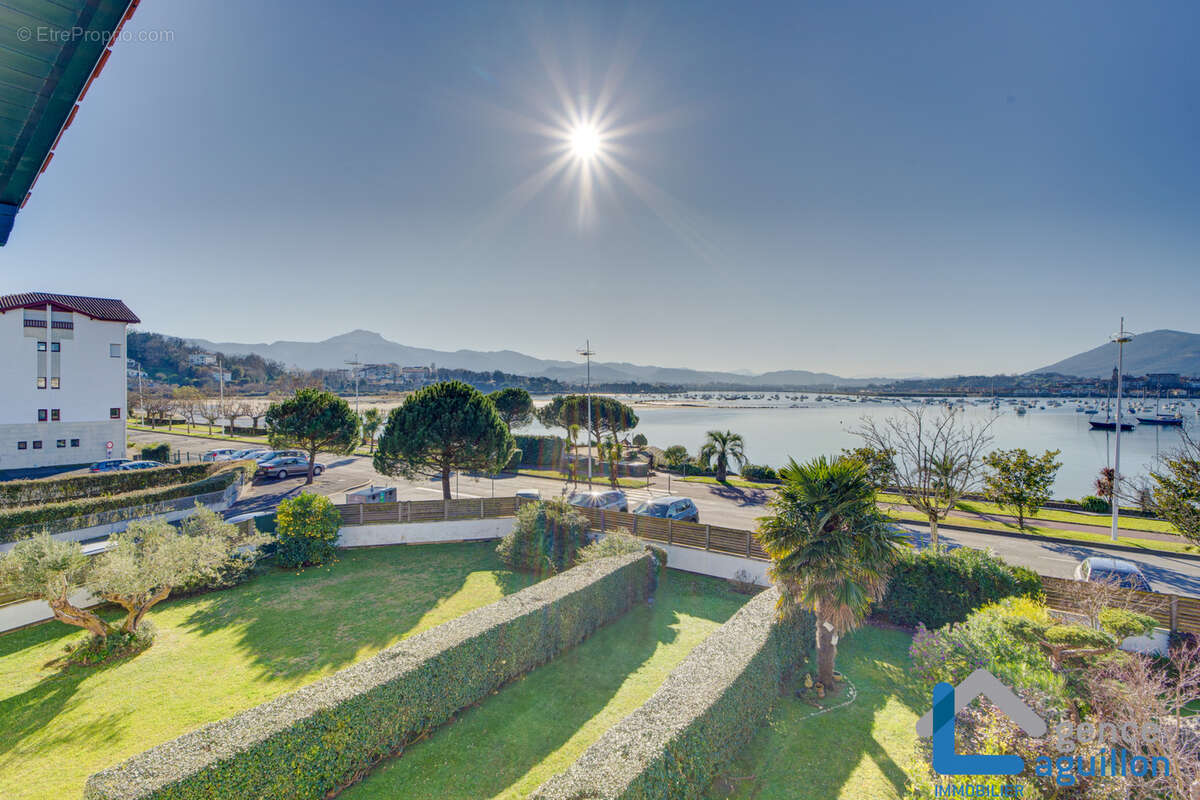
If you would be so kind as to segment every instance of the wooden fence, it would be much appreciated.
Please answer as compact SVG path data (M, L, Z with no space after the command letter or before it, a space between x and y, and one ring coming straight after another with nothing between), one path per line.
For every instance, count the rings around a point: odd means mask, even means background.
M577 508L579 512L589 519L594 530L626 533L651 541L762 561L769 559L754 533L747 530L658 518L611 510ZM337 505L344 525L513 517L521 504L535 501L526 498L498 497ZM1149 614L1170 630L1185 631L1200 635L1200 599L1163 593L1129 591L1121 605ZM1079 582L1042 575L1047 602L1050 607L1061 611L1076 612L1080 610L1081 595Z

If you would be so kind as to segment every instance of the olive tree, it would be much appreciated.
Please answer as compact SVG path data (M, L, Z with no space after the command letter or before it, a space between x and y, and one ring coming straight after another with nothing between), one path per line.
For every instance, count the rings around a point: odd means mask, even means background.
M273 448L294 447L305 450L309 461L305 485L312 484L317 455L322 452L351 455L359 442L359 418L347 402L333 393L312 388L305 388L297 391L292 397L272 404L265 415L269 441Z
M114 630L108 623L94 613L77 605L72 597L80 594L86 587L87 576L91 563L78 542L69 542L52 539L47 532L30 538L18 541L9 553L0 558L0 584L7 592L31 599L42 600L48 604L55 618L64 623L86 629L96 637L105 638Z
M491 401L475 388L459 381L435 383L419 390L390 412L374 456L375 469L384 474L411 477L421 474L440 475L444 499L450 499L450 473L458 468L495 472L509 462L515 449L513 437Z
M939 547L938 523L947 517L962 496L977 485L985 448L991 443L990 429L995 417L980 423L967 422L962 412L948 407L933 413L921 407L902 407L902 414L877 421L867 416L858 431L866 446L878 451L892 453L896 488L909 506L924 514L930 527L931 545L935 550Z

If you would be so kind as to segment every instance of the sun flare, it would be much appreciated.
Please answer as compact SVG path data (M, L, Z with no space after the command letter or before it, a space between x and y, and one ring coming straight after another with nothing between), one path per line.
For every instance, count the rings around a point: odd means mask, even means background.
M582 123L577 125L570 131L568 140L571 152L576 158L589 162L599 154L601 146L601 136L594 125L589 123Z

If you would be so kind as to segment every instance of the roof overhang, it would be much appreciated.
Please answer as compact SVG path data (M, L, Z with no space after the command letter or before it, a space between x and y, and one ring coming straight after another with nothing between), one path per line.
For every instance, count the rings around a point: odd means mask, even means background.
M88 88L100 73L122 28L141 0L5 0L0 6L0 246L6 243L19 208L24 206L39 175L48 167L63 132L70 125Z

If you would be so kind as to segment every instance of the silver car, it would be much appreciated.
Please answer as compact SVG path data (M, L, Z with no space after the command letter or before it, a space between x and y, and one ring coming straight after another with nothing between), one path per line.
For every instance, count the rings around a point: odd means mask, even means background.
M596 491L581 491L572 493L567 499L568 503L577 507L624 511L628 511L628 502L624 492L617 490L598 490Z

